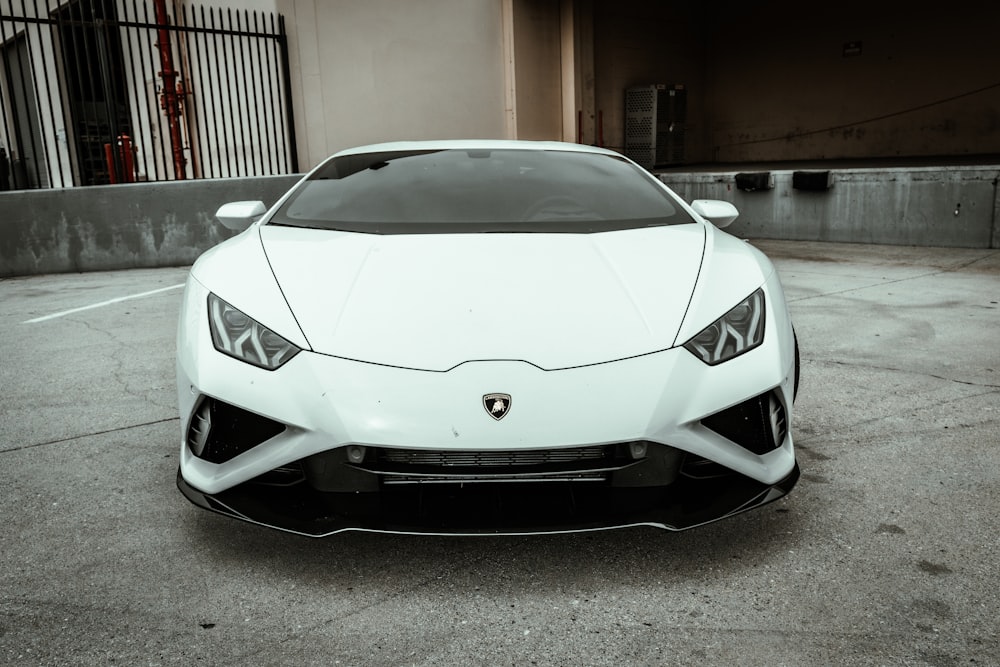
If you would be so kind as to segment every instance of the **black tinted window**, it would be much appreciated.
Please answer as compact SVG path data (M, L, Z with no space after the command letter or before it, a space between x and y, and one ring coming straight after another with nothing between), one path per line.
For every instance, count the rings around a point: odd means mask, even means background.
M564 151L518 150L441 150L351 155L331 159L295 192L270 223L375 233L415 233L497 231L551 232L587 232L686 223L693 221L646 172L615 156Z

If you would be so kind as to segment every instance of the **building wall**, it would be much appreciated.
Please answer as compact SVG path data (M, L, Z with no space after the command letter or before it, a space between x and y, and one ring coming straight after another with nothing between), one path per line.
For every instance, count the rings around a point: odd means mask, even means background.
M1000 23L1000 4L961 2L935 7L911 3L847 0L824 7L820 18L813 20L801 10L801 3L783 0L755 3L723 0L705 12L708 75L707 106L711 150L706 159L722 162L911 156L943 156L1000 153L1000 51L996 43L996 28Z
M502 18L500 0L428 0L416 3L387 0L276 0L277 10L285 16L291 51L292 85L300 152L300 170L309 169L336 150L367 143L411 139L456 138L504 138L504 83Z
M562 41L559 0L513 0L513 38L516 98L516 138L530 140L558 140L563 138L563 99L561 56Z
M993 33L1000 22L1000 4L960 3L946 11L920 9L910 3L845 0L816 18L794 0L718 0L710 4L670 0L433 0L414 4L385 0L237 0L237 10L276 10L285 17L291 51L291 80L300 160L285 171L304 171L338 149L363 143L410 138L472 137L576 140L624 151L624 93L630 85L683 84L687 95L686 164L1000 154L1000 55ZM203 51L210 57L206 70L183 71L182 79L196 94L185 101L188 176L249 175L233 161L255 155L261 144L237 134L220 138L190 122L240 113L240 127L267 126L248 103L233 104L228 94L199 95L201 79L226 79L225 71L211 64L216 53L194 38L179 39L178 53ZM55 167L52 182L33 185L71 186L73 128L57 102L61 78L55 73L35 85L42 110L39 149ZM132 70L126 82L135 127L152 128L159 112L157 62L147 62L140 79ZM138 141L139 166L162 165L164 174L140 174L140 178L171 178L168 140ZM30 55L37 64L60 60L50 30L29 29ZM219 170L198 169L208 163L192 146L208 153L224 153ZM133 61L143 34L127 36L124 60ZM4 84L0 86L6 116L14 109ZM40 12L66 4L64 0L45 0ZM121 12L135 12L133 4L116 0ZM19 15L23 7L12 4L0 13ZM0 148L13 155L8 139L0 135ZM189 0L178 0L169 6L193 9Z
M687 136L686 153L696 161L704 159L705 113L704 102L708 85L706 81L703 62L704 54L699 17L695 3L628 0L613 2L598 0L594 5L594 35L596 107L598 116L596 137L583 137L583 143L598 144L624 153L625 92L629 87L655 84L684 85L687 92Z
M895 1L848 0L823 8L820 14L805 11L798 0L718 0L712 3L630 0L594 2L597 107L603 128L603 145L622 151L624 89L639 84L684 84L688 94L687 163L772 161L913 156L958 156L1000 153L1000 49L996 48L996 26L1000 24L1000 4L959 3L944 10ZM599 143L585 136L584 143Z

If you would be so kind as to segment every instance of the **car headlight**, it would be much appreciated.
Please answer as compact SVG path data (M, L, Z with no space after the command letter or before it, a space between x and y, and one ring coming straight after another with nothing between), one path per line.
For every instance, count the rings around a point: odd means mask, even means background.
M746 352L760 345L764 336L764 292L759 289L687 342L684 347L708 365L717 365Z
M214 345L218 351L250 364L270 370L275 370L299 353L299 348L229 304L214 294L209 294L208 300L210 328Z

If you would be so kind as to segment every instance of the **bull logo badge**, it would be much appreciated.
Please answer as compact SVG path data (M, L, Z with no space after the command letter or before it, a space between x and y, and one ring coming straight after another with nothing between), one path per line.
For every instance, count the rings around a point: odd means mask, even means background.
M494 419L498 421L505 417L510 410L511 402L511 397L509 394L497 393L483 395L483 405L489 415Z

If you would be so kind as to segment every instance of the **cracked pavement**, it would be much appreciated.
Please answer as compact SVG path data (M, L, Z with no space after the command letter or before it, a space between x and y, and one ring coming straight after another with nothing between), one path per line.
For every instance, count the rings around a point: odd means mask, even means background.
M782 275L802 350L802 382L793 427L803 477L789 497L756 511L680 534L644 529L564 536L457 538L349 534L316 541L230 520L193 508L174 488L179 438L174 381L174 335L181 290L169 290L31 324L28 320L183 283L184 268L44 276L0 281L5 356L0 371L0 526L0 663L14 665L246 665L523 665L931 665L1000 664L996 620L1000 609L1000 287L1000 251L760 241Z

